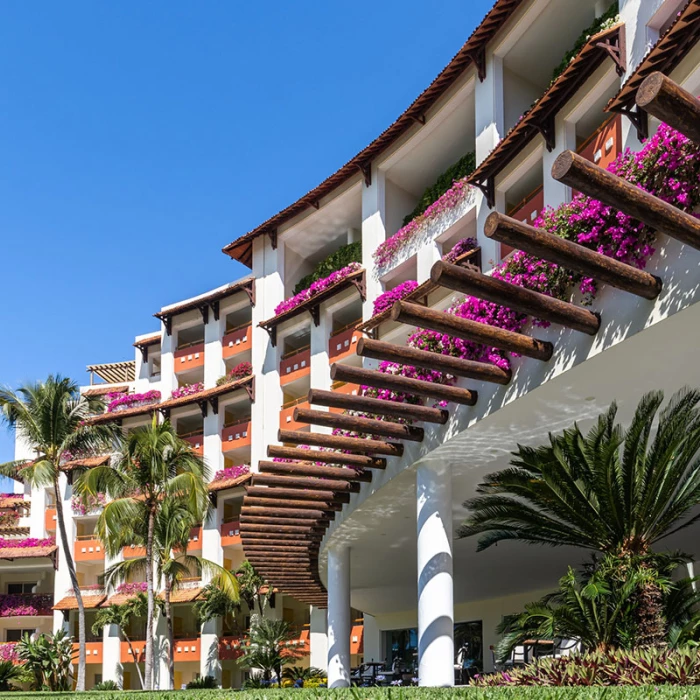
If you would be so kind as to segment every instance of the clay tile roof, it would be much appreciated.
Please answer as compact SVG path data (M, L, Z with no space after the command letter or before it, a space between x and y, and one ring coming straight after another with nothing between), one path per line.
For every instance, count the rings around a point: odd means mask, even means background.
M686 55L690 47L696 43L700 37L700 0L689 0L664 33L650 49L634 71L629 77L615 97L612 98L606 107L606 111L621 112L627 112L634 107L636 92L643 81L651 72L659 71L667 75L671 72Z
M128 391L128 385L122 385L118 386L100 386L92 387L83 392L83 396L92 397L96 397L103 396L110 393L122 393Z
M94 595L87 595L85 592L82 596L83 604L86 609L94 609L99 607L106 599L106 595L102 593ZM70 595L63 598L57 603L53 607L54 610L59 610L64 611L77 609L77 600L74 595Z
M64 462L61 466L61 471L68 472L78 468L90 468L103 465L109 463L110 459L110 455L98 455L89 457L81 458Z
M208 486L209 492L217 492L240 486L249 481L252 477L252 472L238 477L220 480L211 482Z
M620 32L624 32L624 25L619 23L592 36L560 75L551 84L539 99L504 137L468 178L468 183L482 187L487 179L493 177L499 172L537 135L546 133L548 125L551 125L556 114L595 71L610 54L604 47L619 40Z
M159 408L160 404L158 403L154 403L146 405L109 413L107 412L89 418L86 422L89 425L98 424L131 417L141 415L152 413Z
M372 161L396 141L418 121L423 122L427 111L436 103L473 62L479 71L483 70L483 57L486 46L523 2L523 0L496 0L495 4L459 51L422 94L378 137L332 175L295 202L260 225L223 248L223 252L250 267L252 260L252 241L262 235L275 233L278 227L309 208L320 203L321 199L352 178L357 176L359 172L368 173Z
M169 317L206 306L230 296L241 291L248 290L251 303L254 303L254 277L248 276L229 284L224 287L200 296L196 298L182 303L169 306L154 314L154 316L162 320Z
M179 588L172 591L170 597L171 603L187 603L195 601L204 589L200 587L198 588ZM164 598L164 594L161 592L158 597L162 599Z
M11 508L21 505L29 508L32 502L28 500L25 501L23 494L18 494L15 496L8 496L0 499L0 509Z
M9 560L52 556L57 550L57 545L50 545L48 546L26 547L4 547L0 548L0 559L5 559Z
M133 343L133 346L139 348L145 347L161 343L161 333L157 333L141 339Z

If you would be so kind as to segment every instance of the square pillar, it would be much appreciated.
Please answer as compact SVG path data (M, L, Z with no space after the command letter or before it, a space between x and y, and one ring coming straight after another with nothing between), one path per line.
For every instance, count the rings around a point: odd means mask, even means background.
M328 559L328 688L350 687L350 640L351 628L350 595L350 549L344 545L329 550Z
M364 657L365 661L383 661L385 657L382 642L382 632L377 625L376 618L367 614L363 614L363 641Z
M419 686L450 687L454 685L454 621L453 588L452 523L451 470L443 463L419 465L416 476L418 593L418 636Z
M328 648L327 619L326 610L311 606L310 615L310 666L327 671L328 663Z
M363 304L363 319L367 320L373 315L373 300L383 291L382 284L377 275L374 263L373 253L376 249L386 238L386 207L385 176L383 172L373 167L371 173L371 182L368 188L364 183L362 188L362 264L366 272L366 295L367 299Z
M571 200L572 195L571 188L551 177L552 166L558 155L567 150L576 151L576 127L574 122L563 120L559 114L555 118L555 138L556 148L551 152L544 148L542 160L543 174L543 197L545 206L554 207Z

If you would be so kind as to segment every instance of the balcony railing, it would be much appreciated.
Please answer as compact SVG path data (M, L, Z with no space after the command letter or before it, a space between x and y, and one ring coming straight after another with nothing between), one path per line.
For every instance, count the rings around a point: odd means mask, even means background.
M242 447L251 445L250 428L250 415L239 419L229 425L224 427L221 434L222 444L222 449L224 452Z
M297 349L284 354L281 359L280 366L280 383L283 385L293 381L302 376L309 374L310 370L310 345Z
M91 535L78 535L74 544L74 556L77 561L96 561L104 559L104 550L101 541L93 534Z
M531 225L539 215L544 207L544 195L543 186L540 185L510 210L508 214L510 217ZM500 247L501 255L502 260L514 250L512 247L502 243Z
M237 519L233 521L225 522L221 524L220 529L221 545L224 546L236 545L241 543L240 530L240 523Z
M231 636L224 636L219 639L218 654L220 660L230 660L238 658L242 655L242 648L244 641L244 637L240 635L235 635Z
M197 635L188 636L180 638L176 635L174 645L174 659L176 662L189 661L199 661L201 652L201 638Z
M186 371L204 366L204 342L200 341L199 342L187 344L177 349L174 353L174 359L175 365L174 369L176 373Z
M203 441L204 439L203 428L202 428L177 435L192 446L192 450L199 455L203 455L204 451Z
M222 354L224 358L232 357L237 354L251 349L252 345L252 324L249 321L236 327L226 332L222 339Z
M622 150L622 126L621 115L618 114L605 122L578 148L578 153L585 158L602 168L607 168L616 158Z
M356 384L347 382L336 381L331 386L331 391L338 393L349 395L358 395L360 391L360 386ZM346 409L330 407L330 412L341 413Z
M103 664L103 643L101 640L89 641L86 642L86 664ZM79 649L79 643L73 643L73 650L76 655Z
M308 424L296 422L293 417L295 408L310 408L309 403L305 396L283 404L280 411L280 429L298 430L301 427L307 427Z
M328 352L330 360L338 360L354 353L355 347L358 340L362 337L362 333L356 328L362 321L362 319L358 319L332 333L329 339Z

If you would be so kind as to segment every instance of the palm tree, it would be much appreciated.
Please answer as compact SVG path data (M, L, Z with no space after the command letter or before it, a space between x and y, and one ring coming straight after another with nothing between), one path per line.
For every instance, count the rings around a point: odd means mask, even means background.
M168 497L177 497L194 514L206 513L209 504L207 486L208 470L202 458L193 452L189 444L177 436L168 420L159 424L156 415L148 426L136 428L125 437L112 466L94 467L81 477L80 488L91 495L104 493L112 499L105 507L98 521L97 532L109 556L116 557L124 545L144 543L146 552L145 561L155 562L154 547L157 516ZM148 603L145 666L146 689L153 690L154 648L154 619L155 603L153 566L146 566L145 571Z
M258 573L250 562L246 560L240 566L235 573L239 583L241 597L247 604L250 612L254 615L256 606L261 618L272 594L272 586L270 586L265 578Z
M117 626L128 645L130 654L134 659L135 664L141 687L144 688L144 678L138 660L138 656L135 652L130 638L127 631L132 618L146 617L148 606L147 596L142 593L123 604L119 605L113 604L99 610L91 629L94 635L100 634L106 625L113 625Z
M617 558L619 566L658 569L651 554L654 543L695 523L700 515L691 511L700 503L700 461L696 456L700 447L700 391L684 389L675 394L664 410L662 392L651 392L642 397L627 431L616 423L617 406L614 402L586 435L576 425L559 435L549 435L549 444L536 448L519 446L509 468L488 476L477 488L478 496L463 504L472 512L457 532L460 537L481 535L477 549L482 550L503 540L515 540L553 546L573 546L610 554ZM661 592L652 575L638 589L639 645L659 644L665 637L665 624L661 610Z
M66 378L50 375L45 382L27 384L14 392L6 388L0 389L0 410L4 419L35 452L35 459L29 463L25 461L7 463L0 466L0 473L28 483L33 487L52 487L56 503L56 516L63 553L78 607L79 662L76 689L80 691L85 689L86 641L85 636L85 612L72 553L72 543L68 540L59 478L61 473L60 465L68 455L97 455L110 451L114 437L114 429L110 426L87 426L86 421L90 416L104 407L100 401L81 396L77 384Z
M243 649L242 662L244 667L262 670L264 680L269 682L273 671L277 676L279 682L282 678L281 667L286 660L292 660L300 657L301 653L289 647L289 643L294 637L294 633L290 624L282 620L260 619L257 624L251 627L248 643Z

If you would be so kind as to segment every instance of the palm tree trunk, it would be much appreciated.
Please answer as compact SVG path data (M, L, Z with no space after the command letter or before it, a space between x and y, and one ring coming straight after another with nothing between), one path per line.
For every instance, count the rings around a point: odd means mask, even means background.
M135 653L132 643L129 637L122 628L122 633L124 637L127 642L131 655L134 660L137 673L139 678L140 683L142 690L144 687L144 677L139 666L138 657Z
M74 562L67 535L64 517L63 505L58 478L53 483L56 506L56 513L62 548L76 600L78 609L78 638L79 648L78 671L76 686L76 691L85 691L86 656L85 611ZM55 472L58 473L58 467Z
M175 672L174 665L174 641L173 622L172 618L170 597L171 593L171 584L170 580L166 575L165 580L165 589L164 593L165 605L164 603L168 638L168 658L169 680L169 689L173 691L174 687Z
M153 690L154 668L154 609L155 607L154 596L153 563L153 543L154 535L155 515L152 506L149 511L146 547L146 565L147 599L146 643L145 658L145 673L147 690Z

